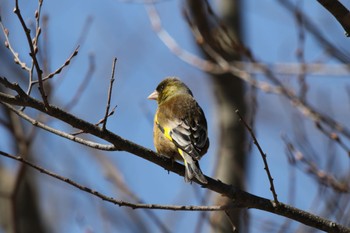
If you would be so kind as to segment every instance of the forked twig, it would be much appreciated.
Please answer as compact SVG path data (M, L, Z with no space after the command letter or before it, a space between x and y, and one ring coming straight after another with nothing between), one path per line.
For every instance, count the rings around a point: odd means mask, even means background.
M43 72L40 67L39 62L36 55L37 55L38 50L36 39L37 41L40 34L41 29L39 25L38 24L39 21L37 20L35 41L32 41L30 33L30 29L27 26L20 11L18 0L16 0L15 3L14 13L16 14L18 18L25 33L29 47L30 51L30 55L32 59L33 64L36 70L38 77L39 87L39 91L40 93L46 108L48 109L49 107L48 99L44 89L43 79L42 74L43 76ZM40 0L38 8L39 9L39 13L42 5L42 0Z

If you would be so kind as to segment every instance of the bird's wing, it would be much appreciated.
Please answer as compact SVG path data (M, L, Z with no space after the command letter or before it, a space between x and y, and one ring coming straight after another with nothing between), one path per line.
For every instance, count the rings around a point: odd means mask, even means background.
M185 152L189 155L196 160L199 160L202 155L203 155L202 150L206 149L206 145L208 140L206 127L201 124L195 120L190 121L176 118L170 121L164 126L158 123L159 128L169 140L173 141L173 142L177 147Z

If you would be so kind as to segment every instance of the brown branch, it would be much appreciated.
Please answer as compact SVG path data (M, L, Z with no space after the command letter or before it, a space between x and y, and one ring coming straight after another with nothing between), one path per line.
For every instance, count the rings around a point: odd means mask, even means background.
M307 92L309 88L306 81L306 68L305 63L306 63L304 50L305 52L305 30L303 24L303 19L302 14L295 13L295 17L297 22L298 36L298 45L296 54L299 65L300 74L298 76L298 82L300 87L299 94L300 99L305 102L306 100Z
M0 92L0 102L20 106L27 106L47 114L68 124L75 128L83 130L85 132L107 141L113 144L117 150L128 152L160 166L165 169L173 172L183 177L185 169L183 165L161 156L153 151L125 139L111 132L79 118L53 105L49 105L49 110L46 108L44 103L26 95L22 89L23 95L14 96ZM350 229L344 226L318 216L285 204L280 201L277 206L275 201L256 196L206 176L208 184L201 186L227 197L231 200L232 207L243 208L251 208L258 209L289 218L304 224L327 232L350 233ZM4 85L4 78L0 78L0 84ZM200 185L199 181L192 181Z
M105 201L121 206L129 207L133 209L156 209L163 210L186 211L219 211L227 209L233 207L227 206L187 206L169 205L147 204L143 204L141 203L137 204L125 201L115 199L115 198L107 196L103 194L88 187L82 185L70 179L57 174L52 172L37 165L20 156L15 156L2 151L0 151L0 155L20 162L44 174L50 176L54 178L77 188L83 191L100 198Z
M43 83L43 79L42 74L43 76L43 72L41 69L36 55L38 51L38 47L36 45L36 41L34 44L31 39L30 30L27 26L21 14L20 8L19 7L18 0L16 0L15 3L14 13L16 14L18 18L25 33L29 47L30 51L30 56L32 57L32 61L36 70L38 77L39 87L39 91L40 93L46 108L49 106L47 96L45 92ZM41 30L39 26L40 25L37 25L36 32L36 37L37 41ZM39 0L39 9L41 8L42 4L42 0Z
M5 37L5 47L10 50L14 58L14 62L19 65L22 69L27 70L29 72L31 70L24 61L23 63L19 57L19 54L15 51L10 42L9 37L9 30L3 25L1 17L0 18L0 25L2 29L3 33Z
M110 83L108 91L108 95L106 108L105 115L102 121L103 121L103 124L102 127L104 131L106 128L107 120L110 115L109 113L111 98L113 87L113 85L115 78L114 79L115 73L115 67L117 60L117 58L114 58L112 67L112 71L111 76ZM114 113L114 110L113 111Z
M95 71L95 58L94 54L90 54L89 57L89 62L88 69L76 92L72 99L66 104L64 108L67 110L67 111L72 109L78 102L81 98L82 95L85 91L92 78Z
M70 56L64 63L63 65L62 65L53 72L49 74L41 80L44 81L45 81L54 77L55 75L60 73L64 68L68 66L73 58L78 55L79 48L80 46L78 45L74 51ZM35 81L34 83L36 83Z
M345 31L346 36L349 37L350 35L350 13L349 11L340 1L336 0L317 0L320 4L332 14L341 25Z
M22 111L15 109L12 105L5 103L0 103L2 104L11 111L13 112L23 119L29 122L34 126L38 127L45 130L46 131L67 139L78 143L92 148L101 150L110 151L115 151L116 149L114 145L102 144L94 142L84 139L78 137L72 134L69 134L59 130L55 129L40 122L39 121L32 118L27 115Z
M327 129L320 124L316 124L316 128L320 130L323 134L333 141L337 143L347 154L348 157L350 157L350 149L344 142L339 135L331 130L328 131Z
M323 34L313 22L310 17L306 14L302 12L299 12L299 14L302 14L303 20L303 24L305 28L315 39L322 47L322 49L335 58L343 63L349 63L350 61L350 57L348 52L343 49L340 49L334 46ZM294 15L297 8L290 0L277 0L278 4L279 3L284 7L290 12ZM338 0L333 0L336 1Z
M311 174L319 183L331 188L337 192L342 193L348 193L350 192L350 188L348 184L346 182L342 182L336 179L333 175L329 174L325 171L320 169L317 165L317 164L313 162L306 158L302 152L296 150L294 145L285 137L282 138L285 143L287 150L289 154L289 160L292 164L296 164L298 163L304 165L305 165L305 172Z
M242 115L240 114L239 110L236 110L237 115L239 116L240 120L249 132L252 138L254 143L258 149L260 154L261 154L264 164L264 170L266 171L270 184L270 189L273 195L274 201L278 206L279 202L277 198L277 194L274 187L272 175L271 175L269 167L268 168L267 157L265 153L264 153L257 139L256 138L254 133L252 129L247 123L244 119Z
M97 161L101 164L103 171L106 177L113 185L117 187L118 191L120 191L127 200L131 199L133 202L145 204L145 201L141 199L138 195L129 188L129 184L124 178L122 173L116 164L117 163L112 162L112 158L101 153L95 153L98 151L94 151L93 154ZM160 232L166 233L170 233L172 232L168 229L172 228L167 224L161 220L160 216L159 216L153 211L145 208L144 212L150 219L150 220L154 222L155 226L159 228ZM202 207L204 205L201 203ZM132 214L137 214L136 212ZM204 213L206 212L201 212Z

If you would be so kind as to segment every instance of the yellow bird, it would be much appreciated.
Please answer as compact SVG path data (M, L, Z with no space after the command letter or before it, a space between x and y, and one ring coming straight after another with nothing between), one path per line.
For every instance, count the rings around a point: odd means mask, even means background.
M185 181L188 182L195 178L199 181L204 184L208 182L200 169L198 161L207 152L209 145L209 141L207 129L207 122L203 111L194 98L190 89L181 81L175 77L168 77L159 84L154 92L149 95L147 99L156 100L158 105L154 120L154 127L153 131L154 143L157 152L166 157L178 160L183 160L186 168L185 173Z

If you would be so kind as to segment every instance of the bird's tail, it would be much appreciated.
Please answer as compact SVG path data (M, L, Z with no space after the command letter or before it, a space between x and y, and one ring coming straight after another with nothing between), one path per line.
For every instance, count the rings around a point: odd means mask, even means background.
M190 182L194 177L199 181L204 184L207 184L208 182L206 178L204 176L199 166L199 165L198 161L193 160L193 158L185 152L182 151L182 154L181 154L184 160L185 168L186 166L185 175L185 182Z

